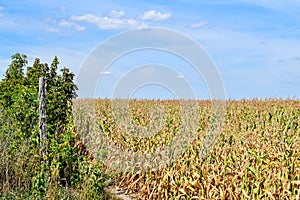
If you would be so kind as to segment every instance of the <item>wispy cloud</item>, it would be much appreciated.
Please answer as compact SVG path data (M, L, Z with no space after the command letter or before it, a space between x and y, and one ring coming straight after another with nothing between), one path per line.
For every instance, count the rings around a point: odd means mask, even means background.
M64 6L63 6L62 7L61 6L59 10L62 14L63 13L68 9Z
M196 28L194 29L202 27L208 23L207 21L202 21L195 23L191 24L191 28Z
M104 71L99 74L101 75L111 75L113 73L109 71Z
M154 10L151 10L144 12L141 18L143 20L161 21L169 19L171 17L171 13L162 13Z
M125 16L125 12L122 10L112 10L105 16L113 18L120 18Z
M59 25L63 27L68 27L69 29L72 25L72 23L68 21L64 20L61 20L59 24Z
M143 23L135 20L134 19L130 19L125 17L125 12L123 11L119 11L113 10L103 17L98 16L91 14L79 15L75 15L70 18L73 21L80 21L87 22L93 24L94 24L100 29L107 29L105 30L114 29L118 29L135 28L146 27L146 24Z
M48 23L50 23L54 24L58 21L56 19L50 17L46 18L45 22L46 21Z
M4 7L0 6L0 11L4 10ZM4 14L0 13L0 17L4 16L2 15Z
M85 29L85 27L69 21L63 19L63 20L60 21L59 25L62 27L68 28L72 28L76 30L77 31L84 31Z
M293 7L298 4L299 4L299 0L287 0L283 1L271 0L240 0L243 2L254 4L256 5L265 7L273 9L279 9L281 10L291 6L292 5ZM297 7L299 7L298 5Z
M60 31L58 29L51 27L53 28L49 28L48 27L47 32L58 33Z

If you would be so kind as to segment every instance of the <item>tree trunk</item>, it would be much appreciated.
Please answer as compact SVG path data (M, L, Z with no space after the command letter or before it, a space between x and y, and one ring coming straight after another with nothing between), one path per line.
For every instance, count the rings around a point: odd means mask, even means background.
M39 123L40 141L40 153L43 159L48 154L47 149L47 143L46 124L46 82L44 77L40 77L39 80Z

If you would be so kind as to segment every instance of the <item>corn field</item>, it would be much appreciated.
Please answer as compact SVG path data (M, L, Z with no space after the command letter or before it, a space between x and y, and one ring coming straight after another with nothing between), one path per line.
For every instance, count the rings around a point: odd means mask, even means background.
M254 99L252 100L230 100L226 102L227 106L223 125L214 144L206 155L202 153L204 148L203 138L211 125L212 107L211 101L197 101L198 109L196 136L178 159L172 160L156 170L146 170L138 167L121 172L107 167L107 173L115 173L116 177L112 184L121 189L126 190L127 194L135 193L139 199L296 199L300 199L300 100L282 100L276 99L260 100ZM114 145L126 152L142 152L149 153L157 151L170 144L178 132L182 124L182 117L184 111L180 109L180 103L176 100L129 100L128 113L133 124L151 129L156 129L157 133L146 137L140 137L134 133L138 130L127 121L116 120L122 118L122 110L114 110L113 101L123 101L103 99L97 100L83 99L74 101L73 111L78 133L94 158L101 162L107 163L118 158L107 150L102 140L104 137ZM162 109L150 109L154 105ZM154 117L159 115L160 121Z

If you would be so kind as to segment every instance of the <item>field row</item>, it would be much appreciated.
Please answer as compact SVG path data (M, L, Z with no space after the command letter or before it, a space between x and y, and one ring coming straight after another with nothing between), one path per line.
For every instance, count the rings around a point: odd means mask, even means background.
M77 100L74 105L75 120L78 131L93 157L107 166L109 172L119 173L116 183L121 188L126 189L128 193L138 193L139 199L282 199L296 199L300 194L300 102L295 100L263 100L227 101L226 113L220 118L216 118L212 101L202 101L192 102L191 106L198 105L187 110L180 101L132 100L128 102L120 100L107 100ZM173 141L184 141L178 143ZM125 162L127 168L123 167Z

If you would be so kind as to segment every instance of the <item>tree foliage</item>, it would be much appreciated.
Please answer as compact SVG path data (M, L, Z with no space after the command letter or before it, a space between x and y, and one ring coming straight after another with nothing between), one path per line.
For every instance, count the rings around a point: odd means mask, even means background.
M0 163L0 199L2 192L16 189L24 192L28 192L38 198L46 195L49 191L49 187L58 186L74 186L80 184L82 173L86 176L88 172L79 170L79 165L88 165L88 160L86 156L80 153L80 149L76 145L77 139L74 133L74 129L72 113L72 99L76 98L76 92L77 88L74 82L74 74L67 68L62 68L59 73L59 59L55 56L50 66L46 63L41 63L40 59L36 58L32 66L28 66L27 56L17 53L11 57L11 63L5 73L3 78L0 82L0 156L2 160ZM46 105L47 118L48 158L42 158L39 154L39 118L38 103L39 77L46 77L47 100ZM43 164L46 159L47 165Z

